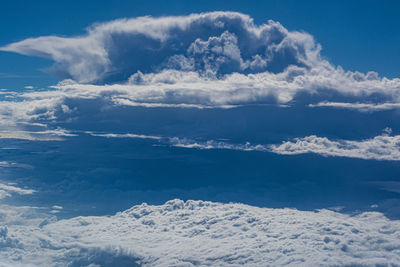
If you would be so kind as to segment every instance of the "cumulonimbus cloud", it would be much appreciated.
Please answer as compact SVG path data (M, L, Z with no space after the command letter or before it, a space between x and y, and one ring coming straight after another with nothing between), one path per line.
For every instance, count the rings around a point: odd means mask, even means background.
M28 39L2 47L2 51L10 51L28 55L50 58L56 62L55 68L80 82L109 81L125 79L138 71L146 73L168 68L197 71L210 75L238 72L242 73L253 73L267 71L280 72L290 65L310 67L318 60L319 47L314 41L311 35L304 33L287 31L279 22L270 21L262 26L255 25L252 18L243 14L232 12L212 12L185 16L164 17L158 18L142 17L130 19L122 19L93 25L88 28L85 35L74 37L64 37L50 36Z
M42 124L41 133L53 129L45 127L51 121L55 125L58 121L77 120L82 115L77 104L84 100L99 111L106 112L120 106L191 108L230 108L251 104L288 104L303 92L310 96L327 95L329 101L329 93L361 102L368 98L379 99L381 103L391 103L392 108L400 103L400 78L388 79L373 72L363 73L347 71L332 65L320 55L321 48L309 33L289 31L277 22L270 21L262 25L256 25L251 17L236 12L212 12L185 16L152 18L146 17L123 19L91 25L84 35L72 37L47 36L28 39L2 47L1 50L36 56L51 58L56 62L52 69L72 79L65 79L50 89L21 92L6 92L8 97L0 102L0 128L3 138L21 132L28 139L34 138L26 130L25 124ZM386 109L388 105L380 106L372 103L367 108L377 110ZM316 102L308 99L305 104ZM84 114L87 119L91 114Z
M331 64L320 56L321 46L315 42L311 35L303 32L289 31L278 22L270 21L261 25L256 25L251 17L237 12L212 12L182 16L153 18L149 17L142 17L95 24L88 28L85 35L73 37L46 36L28 39L2 47L0 50L53 59L56 63L52 68L64 77L73 79L73 82L63 82L56 86L60 94L66 93L78 97L113 95L113 102L122 105L200 107L223 107L242 104L270 101L271 97L281 103L288 103L301 91L315 94L322 90L331 90L340 94L360 98L378 94L395 102L399 101L400 79L381 78L376 72L363 73L346 71Z

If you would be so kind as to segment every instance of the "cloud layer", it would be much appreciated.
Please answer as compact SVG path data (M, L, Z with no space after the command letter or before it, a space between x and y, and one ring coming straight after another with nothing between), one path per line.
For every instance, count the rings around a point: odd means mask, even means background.
M195 149L220 149L244 151L250 151L271 152L284 155L293 155L309 153L314 153L325 156L331 156L355 158L370 160L385 160L400 161L400 135L390 136L391 129L387 127L382 135L376 136L370 139L360 140L331 140L325 137L320 137L313 135L301 138L297 138L293 141L286 141L281 144L252 144L249 142L242 144L228 142L230 141L209 140L203 141L186 138L170 137L152 136L133 134L103 134L89 133L93 136L97 136L109 138L129 138L152 139L157 140L162 144L167 144L175 147Z
M48 216L40 221L32 212L28 217L26 208L19 208L18 214L24 214L25 220L17 216L13 210L7 210L7 206L2 206L0 210L3 220L7 226L2 228L0 257L6 266L15 264L14 260L22 260L22 264L44 265L48 266L65 265L77 266L108 263L120 266L152 266L156 265L169 266L190 266L195 265L208 266L247 265L256 266L275 265L306 266L357 265L370 266L382 264L396 264L400 261L399 222L389 220L379 213L368 212L352 216L328 210L322 210L314 212L291 209L278 209L260 208L239 204L224 204L201 201L191 201L171 200L163 205L153 206L142 204L113 216L97 217L78 217L66 220L54 221L54 217Z
M85 35L74 37L47 36L28 39L2 47L1 50L54 59L56 63L53 67L54 71L74 80L60 83L56 88L58 96L102 98L106 96L119 105L136 105L150 107L164 106L197 107L223 107L243 104L273 102L288 103L299 93L304 92L313 95L329 91L349 97L362 99L379 94L382 101L389 99L398 103L399 97L400 79L381 78L376 72L363 73L346 71L331 64L320 56L321 46L315 42L311 35L303 32L289 31L277 22L270 21L262 25L256 25L251 17L240 13L230 12L213 12L183 16L153 18L147 17L123 19L92 25Z
M370 139L358 140L330 140L312 129L305 134L292 133L288 136L307 136L273 145L287 139L281 135L287 129L309 128L287 115L281 117L261 109L247 116L239 112L227 117L205 112L215 108L227 109L247 105L271 103L281 105L300 103L310 107L340 107L368 111L393 109L400 105L400 79L388 79L373 72L363 73L347 71L333 65L320 55L321 48L308 33L289 31L276 21L257 26L249 16L232 12L213 12L173 17L124 19L92 25L84 35L72 37L48 36L28 39L2 47L0 50L53 59L55 63L51 70L66 79L51 87L41 90L31 88L18 92L0 91L0 139L21 139L31 141L63 140L69 138L123 138L146 139L148 143L185 148L272 152L287 155L314 153L321 155L380 160L400 160L400 135L390 135L390 131ZM312 212L289 209L272 209L236 204L225 204L201 201L172 200L161 206L139 205L113 216L79 217L57 221L51 213L58 213L63 207L55 205L46 213L39 208L0 206L0 265L91 266L108 264L112 266L158 265L165 266L207 265L212 266L239 265L262 266L297 265L371 265L398 264L400 260L400 226L398 221L391 221L379 213L363 213L352 216L326 210ZM103 178L100 174L114 178L117 167L126 182L126 170L140 164L146 165L152 155L130 156L113 147L104 146L104 150L82 150L78 142L69 142L66 156L58 158L67 171L56 173L62 180L62 188L69 188L74 180L89 184L93 194L100 194L106 188L92 186L88 177ZM160 119L154 122L142 111L145 123L133 128L136 121L132 119L133 107L202 109L204 117L173 112L164 116L166 108L159 111ZM219 141L223 134L207 134L223 119L235 121L228 130L237 128L240 139ZM117 161L115 168L92 161L86 171L83 164L73 173L70 166L89 155ZM36 191L0 182L0 199L16 195L30 195ZM268 137L255 144L247 142L246 129L258 129ZM261 120L264 116L277 117L263 128L246 128L256 120ZM0 161L0 168L29 167L9 161ZM276 133L280 138L270 142L268 131L276 125L281 126ZM120 182L119 178L106 186L111 192ZM182 136L176 137L167 131L175 127ZM153 126L163 119L167 120L165 128ZM203 121L197 125L187 122L191 119ZM288 120L288 127L280 124L282 118ZM31 163L27 152L31 150L20 152ZM208 119L215 115L217 119L210 123ZM96 147L103 143L87 142ZM57 160L51 154L46 160ZM115 148L125 144L123 139ZM168 152L168 160L174 157Z
M293 141L288 141L278 145L274 145L270 146L271 150L275 153L287 155L292 155L308 153L314 153L326 156L335 156L365 159L386 160L391 160L400 161L400 135L392 136L387 134L383 134L370 139L360 140L361 141L343 140L331 140L325 137L319 137L314 135L301 138L297 138Z
M400 103L381 103L377 104L371 103L361 103L355 102L357 103L336 102L320 102L316 104L309 104L310 107L328 107L346 109L355 110L363 112L371 112L382 111L386 110L399 109L400 107Z

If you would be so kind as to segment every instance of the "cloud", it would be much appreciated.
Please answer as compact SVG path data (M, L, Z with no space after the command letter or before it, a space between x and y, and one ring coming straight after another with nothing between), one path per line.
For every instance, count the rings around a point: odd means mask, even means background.
M32 194L37 191L30 189L25 189L18 187L14 184L8 184L0 183L0 199L3 199L7 197L11 197L13 195L11 194L25 195Z
M153 136L133 134L99 134L89 133L93 136L112 138L130 138L153 139L158 140L160 143L176 147L194 149L220 149L244 151L249 151L270 152L285 155L293 155L309 153L314 153L326 156L332 156L356 158L368 160L385 160L400 161L400 135L390 136L391 128L385 128L383 134L373 138L358 141L346 140L338 140L332 141L325 137L319 137L314 135L301 138L296 138L294 142L290 141L283 142L282 144L251 144L249 141L243 144L217 140L198 140L187 138Z
M391 136L387 133L383 134L372 138L359 141L343 140L338 140L334 141L324 137L320 137L313 135L301 138L297 138L293 141L286 141L279 145L271 145L270 147L272 152L285 155L292 155L308 153L314 153L326 156L334 156L356 158L364 159L387 160L400 161L400 135Z
M146 135L138 134L134 134L130 133L124 134L106 133L102 134L101 133L85 132L88 134L92 136L100 137L113 138L129 138L146 139L159 140L163 138L159 136Z
M29 169L33 169L34 167L28 164L23 164L14 162L4 161L0 161L0 168L20 168Z
M315 43L311 35L297 32L290 32L277 22L271 21L263 25L255 25L252 18L246 15L234 12L212 12L185 16L163 17L158 18L148 17L141 17L130 19L121 19L99 24L95 24L88 28L85 35L74 37L66 37L48 36L28 39L2 47L0 50L53 59L56 63L53 69L81 82L88 82L125 79L139 70L146 73L165 68L172 68L201 71L211 75L235 72L257 72L266 71L279 72L290 64L301 66L308 66L315 60L319 52L319 47Z
M303 32L289 31L278 22L270 21L261 25L256 25L251 17L237 12L212 12L185 16L163 17L142 17L130 19L123 19L92 25L83 36L63 37L49 36L28 39L2 47L1 50L54 59L56 63L53 69L65 78L72 78L75 82L65 81L54 87L59 97L71 97L110 98L118 105L138 105L148 107L166 106L175 107L229 107L242 104L271 102L271 98L280 103L291 102L300 92L306 92L312 95L331 90L344 96L362 98L378 94L384 99L389 98L396 104L399 99L400 79L381 78L376 72L363 73L346 71L331 64L320 56L321 46L315 42L311 35ZM33 96L26 93L25 98Z
M316 104L310 104L307 106L312 107L329 107L347 109L355 110L363 112L374 112L388 110L395 109L399 109L400 107L400 103L383 103L379 104L371 103L356 103L334 102L328 102L324 101L326 102L320 102Z
M251 151L260 151L265 152L269 151L268 146L262 145L251 145L248 141L244 144L234 144L222 141L211 140L205 141L197 141L189 139L173 137L168 139L169 144L176 147L188 148L207 149L226 149L230 150Z
M299 92L318 94L320 88L333 88L342 95L361 98L375 94L381 94L394 99L398 98L400 81L390 80L383 78L379 80L371 81L367 79L359 81L345 75L343 71L337 69L332 72L305 71L293 66L278 74L267 72L252 74L233 73L220 78L211 78L202 76L196 72L186 72L175 70L165 70L161 72L145 74L139 73L132 76L128 82L123 84L99 85L77 83L71 80L66 80L54 86L52 90L21 93L13 96L13 101L0 101L0 118L7 119L13 117L12 121L39 121L54 120L60 117L73 116L80 112L72 104L81 100L89 100L95 105L100 105L112 107L124 106L200 108L230 108L244 105L266 103L284 104L292 101Z
M251 17L236 12L212 12L185 16L152 18L144 17L117 20L90 26L84 35L72 37L48 36L28 39L2 47L1 50L54 59L53 70L68 78L49 88L7 93L0 103L0 137L33 140L60 140L69 133L54 132L60 123L69 122L84 125L99 113L109 113L108 121L119 121L124 114L112 112L120 107L171 108L207 109L214 108L231 108L255 104L287 105L298 101L296 97L306 93L311 98L316 96L330 99L337 95L357 101L364 101L370 97L378 98L391 104L374 105L354 104L357 110L379 110L396 107L400 101L400 79L381 78L376 72L363 73L346 71L329 63L320 56L321 46L315 42L311 35L303 32L289 31L277 22L271 21L257 26ZM334 106L326 101L315 106ZM315 102L308 99L304 104ZM40 123L44 127L36 127Z
M76 136L76 134L74 134L67 130L58 127L54 129L51 129L31 131L30 131L14 129L6 130L0 130L0 139L15 139L35 141L60 141L64 140L63 137L67 137Z
M0 137L35 141L62 140L67 137L80 138L82 132L96 137L147 139L154 143L185 148L272 152L282 154L317 153L321 155L381 160L400 160L400 136L387 133L365 140L332 140L314 135L277 144L253 144L244 140L234 143L212 136L215 140L169 137L170 128L176 127L183 135L190 131L178 127L193 128L192 133L201 128L186 122L198 115L181 118L181 114L172 113L153 121L144 116L149 123L144 126L132 119L133 107L158 108L231 108L245 105L270 103L278 105L296 103L297 97L305 92L309 97L330 97L330 93L356 101L357 110L376 110L399 103L400 79L388 79L373 72L363 73L347 71L333 65L320 56L321 46L307 33L289 31L277 22L269 21L263 25L256 25L249 16L232 12L214 12L185 16L155 18L147 17L124 19L92 25L83 36L67 37L48 36L28 39L2 47L1 50L48 58L56 61L51 70L66 79L49 88L12 92L0 91ZM235 204L174 200L159 206L140 205L112 216L82 216L58 221L53 215L61 211L61 206L50 204L46 210L32 207L16 207L0 204L0 261L11 266L19 264L50 266L79 266L108 264L112 266L239 265L361 265L396 264L400 261L399 222L390 220L379 213L364 213L352 216L326 210L312 212L289 209L271 209ZM228 116L210 113L217 116L210 127L225 119L238 121L240 135L245 134L247 116L238 113ZM0 184L0 198L10 197L14 194L32 194L34 190L21 188L14 184ZM79 142L72 142L65 153L79 153ZM381 104L358 104L378 95ZM0 161L0 168L17 167L12 161ZM83 170L73 171L68 167L68 173L80 180ZM205 127L191 136L211 135ZM161 119L166 119L168 126L154 127ZM91 175L96 176L103 171L95 169ZM75 160L80 157L58 157ZM100 132L104 124L110 127ZM67 130L67 126L81 131ZM305 105L317 102L307 100ZM150 134L131 133L137 131Z
M244 144L237 144L229 143L225 141L211 140L203 141L195 140L187 138L171 137L167 137L148 135L128 133L124 134L120 134L110 133L104 134L89 132L85 132L92 136L110 138L126 138L143 139L147 139L158 140L160 144L183 148L206 149L225 149L229 150L252 151L260 151L265 152L269 151L268 146L262 145L251 145L248 141Z
M398 237L400 226L398 221L388 219L378 212L367 212L352 216L329 210L309 211L301 211L293 209L279 209L261 208L240 204L224 204L212 202L171 200L162 205L156 206L141 204L111 216L83 216L57 221L49 215L40 221L34 212L21 208L16 212L3 205L0 209L2 220L8 221L1 232L2 249L0 255L2 261L13 263L17 260L24 264L53 266L60 265L78 265L103 264L108 261L119 266L172 266L192 265L211 266L242 265L259 266L272 265L276 266L287 265L364 265L395 264L399 262L400 243Z
M385 129L385 133L374 138L357 141L345 140L340 140L332 141L325 137L319 137L314 135L301 138L296 138L294 142L290 141L286 141L279 145L274 145L252 144L248 142L244 144L235 144L222 141L209 140L207 141L198 141L182 138L169 138L170 145L178 147L204 149L224 149L246 151L252 151L271 152L284 155L293 155L309 153L314 153L326 156L348 157L369 160L385 160L400 161L400 135L390 136L391 129Z

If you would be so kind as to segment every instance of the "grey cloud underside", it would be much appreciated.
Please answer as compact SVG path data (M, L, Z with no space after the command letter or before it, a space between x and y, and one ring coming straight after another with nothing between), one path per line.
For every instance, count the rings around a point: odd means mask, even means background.
M390 220L376 212L368 212L353 216L345 215L334 211L322 210L314 212L291 209L270 209L238 204L222 204L213 202L173 200L159 206L139 205L113 216L95 217L79 217L57 221L51 216L37 215L40 211L27 207L12 207L4 205L0 206L1 218L4 225L1 229L0 243L2 247L0 254L3 265L15 266L17 260L22 264L54 266L66 265L77 266L108 263L120 266L195 266L235 266L239 265L260 266L270 265L311 266L353 265L372 266L383 264L396 264L400 261L399 222Z

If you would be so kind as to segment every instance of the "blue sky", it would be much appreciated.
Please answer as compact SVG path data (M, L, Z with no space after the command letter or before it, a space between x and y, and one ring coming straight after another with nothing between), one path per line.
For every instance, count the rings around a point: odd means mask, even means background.
M400 84L399 59L400 29L397 14L400 4L396 2L358 1L186 1L63 1L2 1L0 20L0 265L59 266L115 265L120 266L170 266L192 264L216 266L236 265L265 266L301 265L316 266L323 264L369 266L400 263L399 220L400 214Z

